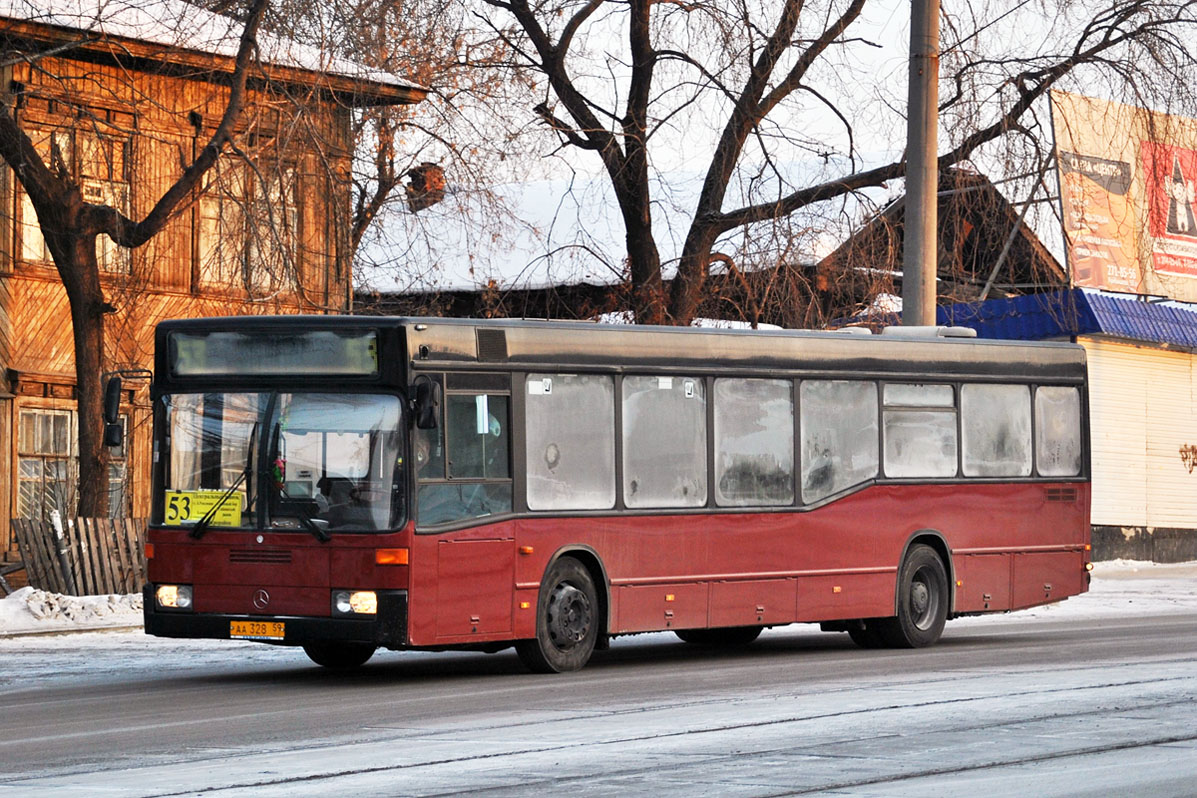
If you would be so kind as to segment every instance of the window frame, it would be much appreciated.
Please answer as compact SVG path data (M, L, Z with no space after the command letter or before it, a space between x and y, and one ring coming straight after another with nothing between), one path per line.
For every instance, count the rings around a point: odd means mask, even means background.
M433 430L422 430L413 428L410 435L410 460L414 465L409 482L412 500L408 516L416 521L417 532L431 531L438 532L460 527L476 525L511 516L516 510L518 480L515 475L519 467L515 444L518 438L515 428L516 410L511 389L512 375L471 375L452 372L448 374L427 375L442 386L442 401L438 426ZM451 477L449 468L453 443L449 439L448 407L450 396L504 396L507 400L507 418L499 421L506 424L507 476L503 477ZM508 487L509 496L506 510L497 513L475 516L463 516L442 521L428 522L421 519L421 494L425 487L467 485ZM440 471L439 476L421 475L422 467L418 461L418 450L424 435L434 434L441 446ZM496 376L500 376L508 387L497 387Z
M206 289L231 285L252 295L276 291L300 282L303 211L302 171L292 158L264 157L257 166L242 158L221 159L205 174L197 211L195 254L197 283ZM276 205L285 223L280 226L276 217ZM275 189L282 202L275 201Z
M135 156L135 138L131 130L123 130L108 120L114 114L104 109L67 103L34 95L26 102L43 104L47 110L23 114L28 124L26 130L42 158L48 163L53 140L59 139L59 150L67 149L64 155L71 180L80 188L86 201L106 203L127 216L132 215L134 195L131 163ZM53 268L53 259L44 239L31 199L17 181L13 181L16 194L14 208L14 260L35 268ZM96 237L96 258L101 274L128 275L132 272L132 251L119 246L104 233ZM116 159L110 156L106 160L108 175L85 174L83 137L98 142L111 152L121 149L118 170L111 169ZM73 111L69 116L50 110L60 106Z
M961 383L929 380L915 382L908 380L878 380L880 393L879 410L879 479L890 481L913 481L917 482L947 480L962 479L961 426L959 399ZM933 475L891 475L888 468L888 452L887 415L891 412L899 413L924 412L936 414L951 415L954 438L954 466L951 474ZM947 404L889 404L886 397L888 386L917 386L940 386L948 388L951 393L951 401Z

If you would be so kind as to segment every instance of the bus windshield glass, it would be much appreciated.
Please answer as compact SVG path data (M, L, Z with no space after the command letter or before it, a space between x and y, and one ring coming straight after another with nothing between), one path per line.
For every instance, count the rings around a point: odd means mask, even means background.
M228 393L173 394L163 398L164 436L159 443L161 470L161 524L180 527L293 529L325 535L329 532L390 530L401 524L405 515L403 457L404 448L401 403L398 397L372 394L276 393Z

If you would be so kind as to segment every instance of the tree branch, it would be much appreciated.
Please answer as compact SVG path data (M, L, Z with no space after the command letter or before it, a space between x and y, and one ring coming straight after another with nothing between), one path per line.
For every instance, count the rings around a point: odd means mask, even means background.
M257 34L269 0L253 0L241 37L235 63L229 101L221 120L209 141L196 159L164 194L141 222L135 223L110 206L91 206L95 226L98 232L106 232L120 245L132 248L139 247L159 232L172 215L177 205L197 187L204 174L216 161L231 137L244 105L250 62L257 48Z

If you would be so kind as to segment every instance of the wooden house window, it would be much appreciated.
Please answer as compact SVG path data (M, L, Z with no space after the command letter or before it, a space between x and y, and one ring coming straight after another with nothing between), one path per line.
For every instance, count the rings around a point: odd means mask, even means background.
M21 408L19 415L18 446L18 482L17 517L49 521L51 511L56 510L65 518L73 514L77 496L76 413L72 409ZM125 515L129 506L127 486L128 479L127 446L109 447L109 516L116 517ZM118 422L128 431L128 418L122 414Z
M299 218L295 187L295 169L288 167L277 167L262 175L263 179L256 184L247 227L247 282L252 290L267 292L274 291L285 285L296 283L296 248Z
M226 161L209 170L199 212L199 271L201 284L243 287L256 295L274 292L296 282L296 260L300 216L295 168L285 166L260 166L254 169L245 164Z
M245 200L245 165L219 160L204 176L204 192L199 204L199 275L201 283L225 286L243 286L243 252Z
M128 159L131 144L127 137L109 135L83 129L75 130L64 128L30 129L28 133L44 162L54 168L58 158L80 188L84 200L90 203L108 205L127 216L131 211ZM26 262L50 265L53 258L46 246L32 202L22 190L19 225L20 258ZM131 256L129 250L118 246L106 234L97 237L97 260L102 271L125 274L130 272Z
M76 134L78 177L84 200L90 203L111 206L126 216L130 214L130 191L127 166L129 150L129 140L81 130ZM101 270L116 273L126 274L130 272L131 260L130 250L118 246L107 234L97 237L97 256Z
M21 409L19 416L18 455L18 491L17 516L24 518L47 520L52 510L57 510L65 517L72 513L75 505L74 450L74 412L69 410Z

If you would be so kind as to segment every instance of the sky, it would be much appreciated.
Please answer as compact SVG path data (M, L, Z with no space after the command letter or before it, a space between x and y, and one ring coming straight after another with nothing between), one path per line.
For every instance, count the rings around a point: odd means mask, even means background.
M461 290L495 281L500 287L538 288L561 282L611 283L619 280L625 251L624 228L609 180L596 153L558 146L537 162L538 178L491 188L522 222L497 233L490 218L478 219L486 201L469 197L469 188L450 183L450 200L418 215L403 214L386 218L359 255L357 279L361 288L385 291ZM896 160L904 152L909 5L905 0L882 0L867 4L863 16L848 30L853 44L815 66L806 82L819 93L795 93L795 109L779 106L762 129L759 140L771 142L770 168L795 189ZM653 228L668 279L680 251L713 147L728 113L725 101L709 95L656 127L649 151L654 175ZM801 232L791 259L813 263L841 244L846 229L902 193L901 180L842 202L830 202L796 223ZM583 28L579 34L591 56L589 76L575 62L581 88L616 108L623 98L613 95L608 76L626 74L626 33L619 28L620 15L610 14ZM973 13L991 24L980 37L1002 50L1007 39L1036 47L1036 35L1017 29L1035 14L1020 3L1021 16L1005 17L1002 8L981 3L964 10L946 9L955 24L973 24L963 16ZM684 74L664 63L658 72L653 111L657 119L665 118L679 91L669 79ZM1057 218L1049 212L1029 216L1052 253L1063 259ZM732 179L725 210L746 202L748 185ZM733 230L716 248L739 259L740 234ZM778 195L778 179L753 185L754 200ZM675 30L672 42L707 43L702 32ZM750 171L763 160L751 140L742 161ZM795 132L819 152L782 140ZM842 120L827 108L833 104L852 122L851 139ZM553 95L539 89L559 115L565 115ZM536 127L530 108L537 96L528 99L527 126ZM823 5L809 4L811 19L817 19ZM941 134L941 153L952 143L946 131ZM459 214L456 204L472 208L473 218ZM982 105L979 116L991 115L997 106ZM1050 24L1035 32L1049 36Z

